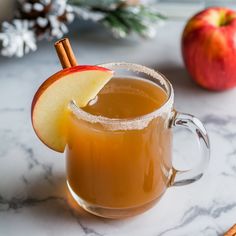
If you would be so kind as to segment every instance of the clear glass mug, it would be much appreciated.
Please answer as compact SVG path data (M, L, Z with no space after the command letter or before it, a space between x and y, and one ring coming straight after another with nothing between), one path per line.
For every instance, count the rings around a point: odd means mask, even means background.
M69 107L71 111L69 119L68 140L66 150L66 158L67 180L68 187L73 197L81 207L93 214L108 218L120 218L135 215L144 212L155 204L161 197L168 187L185 185L196 181L201 178L208 164L210 156L210 147L207 132L200 120L191 115L177 112L173 107L174 99L174 93L171 83L160 73L146 67L135 64L122 62L103 64L101 66L115 70L115 77L129 78L134 76L152 82L163 89L167 93L168 99L160 108L146 115L132 119L112 119L100 116L96 116L88 113L76 106L75 102L71 101ZM186 128L194 133L199 145L201 160L193 169L183 171L175 169L172 165L172 129L177 126Z

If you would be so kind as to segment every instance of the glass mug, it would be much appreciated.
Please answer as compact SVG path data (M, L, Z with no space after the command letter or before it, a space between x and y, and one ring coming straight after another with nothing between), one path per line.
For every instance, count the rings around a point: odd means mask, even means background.
M152 207L161 197L168 187L188 184L196 181L203 175L204 171L208 164L210 156L210 149L208 135L201 121L191 115L177 112L173 109L174 95L173 89L171 83L160 73L146 67L135 64L120 62L99 65L114 70L114 77L131 78L131 77L140 78L144 81L153 83L163 89L167 95L167 101L158 109L146 115L130 119L113 119L88 113L76 106L75 102L71 101L69 105L70 112L68 126L68 138L66 149L66 160L67 182L69 190L72 196L81 207L92 214L108 218L120 218L135 215L143 212ZM188 129L194 133L199 145L201 156L200 162L192 169L183 171L175 169L172 165L172 127L180 126Z

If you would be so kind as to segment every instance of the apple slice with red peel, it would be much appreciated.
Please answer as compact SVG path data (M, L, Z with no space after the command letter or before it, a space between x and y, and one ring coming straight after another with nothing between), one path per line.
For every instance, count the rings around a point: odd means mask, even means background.
M63 132L63 127L65 127L65 119L68 110L67 108L70 101L75 100L78 106L82 107L86 106L89 101L95 97L104 86L112 77L113 73L111 70L97 66L83 66L81 65L62 70L48 78L39 88L34 97L32 102L31 115L33 127L40 140L50 148L59 152L63 152L65 148L66 142L65 132Z

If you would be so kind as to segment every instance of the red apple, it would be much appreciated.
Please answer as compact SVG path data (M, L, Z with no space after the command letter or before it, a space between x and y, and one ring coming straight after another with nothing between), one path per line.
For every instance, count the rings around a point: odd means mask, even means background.
M63 152L66 144L66 137L65 132L66 128L66 118L68 114L68 105L71 100L75 101L79 107L85 106L90 100L94 98L103 87L111 78L113 74L112 70L97 66L77 66L65 69L53 75L44 82L39 88L34 97L32 104L31 112L32 124L36 134L42 142L52 149L59 152Z
M201 86L210 90L224 90L236 86L236 12L227 8L217 7L211 7L197 14L190 19L185 27L182 37L182 52L185 64L192 78Z

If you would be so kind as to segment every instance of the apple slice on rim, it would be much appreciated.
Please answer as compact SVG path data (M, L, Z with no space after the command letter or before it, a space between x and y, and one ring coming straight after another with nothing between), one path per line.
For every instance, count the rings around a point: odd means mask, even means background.
M32 102L31 113L32 124L35 131L40 140L50 148L59 152L63 152L66 144L66 137L62 130L63 125L64 118L66 117L68 104L71 100L75 100L78 106L82 107L86 106L89 101L95 97L104 86L112 77L113 71L102 67L81 65L65 69L58 72L47 79L39 88L34 97Z

